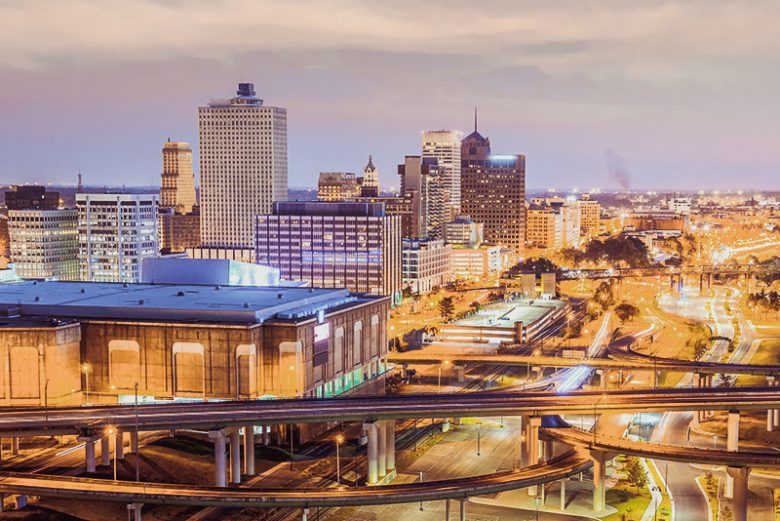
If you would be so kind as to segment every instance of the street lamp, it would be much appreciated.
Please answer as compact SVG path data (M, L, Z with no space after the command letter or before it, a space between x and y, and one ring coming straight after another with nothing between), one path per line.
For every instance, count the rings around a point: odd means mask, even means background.
M118 430L112 427L108 427L107 431L107 435L113 439L113 480L117 482L117 440L116 435Z
M88 363L84 363L83 365L82 363L81 369L85 376L85 383L86 387L85 394L85 400L88 401L89 397L89 376L90 366Z
M344 442L344 438L342 434L338 434L335 438L336 446L336 462L337 484L340 484L340 444Z
M442 366L445 365L449 365L449 361L444 359L443 364L439 365L438 370L438 385L439 391L441 388L441 378Z
M477 430L477 456L480 456L481 442L481 422L477 420L476 424Z

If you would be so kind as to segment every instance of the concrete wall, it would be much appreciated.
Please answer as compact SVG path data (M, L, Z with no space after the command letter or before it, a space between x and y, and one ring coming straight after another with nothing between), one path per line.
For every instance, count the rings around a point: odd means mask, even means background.
M52 405L76 403L81 400L81 388L79 347L80 333L79 324L75 323L70 325L46 327L13 327L0 329L0 403L7 406L34 405Z

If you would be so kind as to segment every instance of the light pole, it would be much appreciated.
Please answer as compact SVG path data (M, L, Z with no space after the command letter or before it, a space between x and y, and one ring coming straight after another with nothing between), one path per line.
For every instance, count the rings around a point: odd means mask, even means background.
M89 374L90 366L88 363L84 363L81 368L85 376L85 387L86 385L85 394L85 401L87 401L88 403L89 397Z
M50 379L46 378L44 388L44 401L45 423L45 429L49 430L48 429L48 390L49 380Z
M653 517L654 521L657 520L657 516L658 504L657 495L653 495L654 508L654 512ZM654 491L659 493L660 495L661 489L656 485L651 488L651 491Z
M134 388L134 409L135 445L136 443L135 452L135 474L136 482L140 482L140 447L139 432L138 399L138 393L139 383L135 381Z
M340 484L340 444L344 442L344 438L340 433L335 437L336 449L336 472L337 484Z
M477 456L480 456L481 442L481 422L477 421L476 425L477 429Z

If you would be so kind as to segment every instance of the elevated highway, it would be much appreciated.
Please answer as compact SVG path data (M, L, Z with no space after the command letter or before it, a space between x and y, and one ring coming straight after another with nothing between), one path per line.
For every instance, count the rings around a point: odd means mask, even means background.
M396 419L543 415L556 414L593 413L595 407L600 412L727 410L763 410L780 408L780 388L774 387L736 388L578 391L569 393L539 392L428 394L390 396L212 402L189 404L174 403L141 406L137 417L133 406L96 406L48 409L0 409L0 436L26 436L42 434L71 434L100 429L110 425L131 432L137 424L138 430L197 429L204 430L247 425L336 422L355 422Z
M248 488L232 489L171 484L145 483L4 472L0 474L0 492L67 498L100 500L133 503L236 507L321 507L375 505L465 498L476 495L491 494L514 489L528 487L564 478L586 470L591 464L588 455L583 450L575 449L545 463L528 466L521 469L465 478L386 486L278 489L264 489Z
M643 442L588 432L572 427L540 428L540 433L549 438L572 446L593 449L609 453L617 453L652 459L690 463L743 467L780 467L780 453L774 452L748 451L735 451Z
M467 355L429 354L412 352L394 353L388 354L388 361L400 364L434 364L473 365L535 366L559 368L590 367L595 369L657 371L709 374L720 374L780 376L780 365L735 364L678 360L652 357L615 348L609 350L609 355L615 358L573 358L549 356L493 355Z

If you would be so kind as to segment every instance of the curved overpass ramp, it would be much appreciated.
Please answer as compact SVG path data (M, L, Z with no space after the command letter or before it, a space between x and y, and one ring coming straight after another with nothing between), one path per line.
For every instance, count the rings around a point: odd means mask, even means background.
M169 504L226 507L319 507L375 505L462 498L533 486L568 477L589 468L591 463L585 451L575 449L545 463L526 467L516 470L456 479L387 486L278 489L239 488L233 489L167 484L143 483L6 472L0 473L0 492L40 496L152 504Z
M674 445L667 445L635 441L608 436L591 433L571 427L561 428L544 428L539 431L551 439L576 447L591 448L604 452L619 453L641 457L661 460L714 465L756 467L780 467L780 453L772 452L748 451L731 451Z

